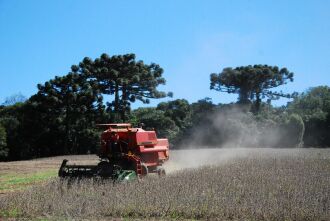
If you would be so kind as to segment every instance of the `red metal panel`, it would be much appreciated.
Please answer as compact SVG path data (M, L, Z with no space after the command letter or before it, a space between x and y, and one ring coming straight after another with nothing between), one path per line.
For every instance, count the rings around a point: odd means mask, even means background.
M164 146L169 146L169 144L168 139L158 139L157 141L157 145Z
M156 146L149 148L145 148L144 146L140 146L140 152L143 153L157 152L164 151L168 151L168 146Z
M108 144L112 142L117 142L120 146L120 150L128 157L133 159L126 159L128 160L132 160L136 163L136 168L143 163L148 167L154 167L161 166L163 162L169 159L169 143L167 139L157 139L155 131L146 131L141 128L131 128L130 124L105 124L110 128L103 132L101 136L101 151L105 157L107 154L107 150ZM114 141L111 138L118 135L118 140ZM137 168L137 173L140 174L142 170Z
M156 135L154 131L138 131L136 134L136 141L137 145L153 145L157 144L157 139ZM153 139L150 139L151 138Z
M158 152L158 156L159 160L167 160L168 158L168 154L167 156L166 152Z

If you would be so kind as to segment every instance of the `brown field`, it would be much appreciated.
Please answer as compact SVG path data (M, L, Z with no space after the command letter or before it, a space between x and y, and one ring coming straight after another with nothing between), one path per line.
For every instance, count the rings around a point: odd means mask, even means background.
M84 155L78 156L80 155L72 155L68 156L61 156L57 157L43 158L32 160L22 161L4 162L0 162L0 195L10 192L14 192L24 190L34 185L38 184L42 184L48 181L52 177L56 177L57 175L58 169L63 159L68 158L72 163L79 164L97 164L98 160L97 156L93 155Z
M77 164L80 164L97 163L98 157L94 155L69 155L67 156L60 156L56 157L42 158L31 160L23 161L1 162L0 163L0 175L2 175L10 173L16 173L20 174L25 173L29 173L40 172L40 170L47 170L58 169L58 168L61 163L63 159L68 159L73 162Z
M44 178L30 183L20 190L3 190L4 194L0 194L0 218L18 218L55 220L72 219L112 219L119 217L126 219L162 219L225 220L330 220L330 149L269 149L227 148L225 149L206 149L171 151L171 158L166 167L168 174L165 178L150 176L140 181L122 184L89 180L77 182L62 182L56 177L56 172L63 158L68 158L78 164L96 163L98 159L94 156L70 156L49 158L27 161L0 163L0 184L8 182L5 178L11 175L22 176L47 172Z

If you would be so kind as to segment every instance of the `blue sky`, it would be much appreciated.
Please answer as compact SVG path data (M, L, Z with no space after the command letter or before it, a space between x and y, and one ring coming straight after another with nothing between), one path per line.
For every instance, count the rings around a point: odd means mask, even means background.
M286 67L295 74L295 81L281 88L284 91L291 92L295 91L302 92L310 87L321 85L330 85L330 1L325 0L295 1L215 0L177 1L173 0L163 1L128 1L89 1L77 0L49 1L0 0L0 104L6 97L21 92L26 98L37 92L36 85L52 78L56 75L64 75L69 71L72 64L77 64L86 56L96 58L104 52L113 55L128 53L135 53L138 59L147 63L154 62L159 64L165 69L164 76L168 83L160 89L174 92L174 99L185 98L191 102L210 96L215 103L227 103L236 100L237 96L209 90L209 75L213 72L221 72L222 68L254 64L265 64ZM274 102L278 105L285 104L287 100ZM156 105L160 100L155 100L150 105ZM137 102L133 107L141 106Z

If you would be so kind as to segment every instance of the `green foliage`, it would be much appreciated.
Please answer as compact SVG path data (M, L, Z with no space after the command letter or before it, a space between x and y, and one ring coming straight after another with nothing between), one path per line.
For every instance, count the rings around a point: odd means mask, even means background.
M301 115L305 121L309 121L311 119L317 119L324 120L328 117L327 116L330 111L330 87L326 86L320 86L318 87L310 88L307 92L303 93L295 98L293 102L289 104L289 110L290 110Z
M152 63L148 65L141 61L136 61L134 53L109 57L106 53L102 55L94 60L86 57L77 65L72 65L71 72L64 76L58 76L42 84L38 84L38 92L25 102L16 102L21 97L13 96L7 99L6 106L1 107L0 114L0 119L6 130L8 147L3 154L8 155L7 159L13 160L62 154L95 153L98 148L100 131L94 127L96 123L127 121L127 115L130 111L130 104L137 100L147 104L151 98L161 98L167 96L173 96L171 92L167 94L157 90L158 85L165 84L165 80L162 76L163 70L158 64ZM177 133L178 129L173 121L167 117L163 119L160 114L155 113L163 127L156 126L161 129L161 135L173 137ZM103 95L109 95L110 100L107 104L107 110L103 102Z
M0 210L0 217L12 219L15 218L19 218L20 214L20 210L16 208L15 208L8 210L3 210L5 211Z
M222 92L239 94L238 103L214 105L209 97L190 104L186 99L179 99L159 103L157 107L147 108L141 108L131 111L131 103L139 101L145 104L149 103L149 99L173 96L172 92L166 93L157 89L159 85L164 85L163 70L157 63L146 64L142 61L137 61L134 54L111 56L103 53L99 58L93 59L86 57L77 65L72 65L71 70L67 75L51 79L43 84L38 84L38 92L27 100L20 95L14 95L6 99L5 105L0 106L0 160L15 160L66 154L74 154L95 153L99 147L99 137L100 131L94 125L98 123L119 122L144 123L147 129L155 129L159 137L168 137L171 143L171 148L185 147L190 145L207 146L256 146L265 147L296 146L330 146L330 89L327 85L312 88L298 96L294 94L285 94L281 91L273 91L277 87L293 81L293 73L284 68L280 68L276 66L260 65L226 68L219 74L212 73L210 88ZM276 108L271 105L271 101L280 97L294 97L293 101L286 106ZM267 102L262 101L267 98Z
M160 85L165 84L166 80L162 77L163 69L158 64L152 63L150 65L144 64L144 61L135 61L135 54L128 54L109 57L111 56L104 54L94 60L86 58L78 65L71 66L74 73L79 73L90 81L95 81L99 84L100 94L113 95L114 97L114 101L108 103L108 111L114 111L116 121L119 117L121 121L127 120L127 115L130 111L130 104L138 100L143 103L148 104L151 98L161 98L166 97L166 93L157 90L157 86ZM167 95L172 96L172 92Z
M16 174L18 173L5 174L1 176L2 178L0 181L0 191L3 192L15 191L25 189L32 186L33 184L40 183L49 179L57 176L58 171L56 170L49 170L45 171L34 173Z
M30 152L32 152L29 143L25 138L25 133L33 130L29 129L28 131L23 130L22 123L24 122L25 110L25 103L16 103L16 104L9 106L2 107L0 110L0 122L5 129L6 133L6 138L8 150L8 157L5 159L22 159L30 157ZM33 125L28 125L31 126Z
M176 126L177 126L181 129L184 129L189 126L191 120L191 116L192 112L190 105L187 100L183 99L178 99L176 100L167 102L163 102L158 104L157 109L165 112L165 116L169 117L170 118L174 121Z
M40 151L45 148L44 145L52 138L53 149L63 148L59 149L59 153L85 153L89 151L88 146L92 144L95 145L95 139L96 135L94 130L92 129L95 125L95 121L102 116L103 112L102 96L98 93L97 84L93 81L87 81L80 75L71 72L67 75L62 77L56 77L42 85L38 85L39 92L30 98L29 103L30 107L35 111L34 119L38 121L42 126L40 129L47 128L49 132L40 134L40 138L41 146ZM54 135L55 134L63 139L58 140ZM92 152L96 151L94 146Z
M184 99L176 99L176 100L165 102L159 103L156 110L160 110L164 111L164 115L172 120L178 129L178 132L174 134L176 135L171 139L172 147L172 148L179 145L186 137L190 136L190 129L192 125L192 109L188 101Z
M212 73L210 76L210 89L216 90L221 92L234 93L239 94L238 102L243 104L247 104L255 100L255 111L259 113L262 98L267 98L270 100L277 99L280 97L286 97L290 98L292 95L281 92L277 92L270 90L272 89L284 84L285 84L289 81L293 82L293 73L284 68L279 69L277 66L260 65L256 65L252 66L246 66L238 67L234 69L230 68L225 68L220 74Z
M299 115L295 114L291 114L288 119L285 123L283 128L284 130L284 134L282 130L283 135L282 142L282 143L288 147L296 146L297 147L301 147L303 144L303 137L305 129L304 123L302 119Z
M301 116L304 121L305 125L304 143L308 146L330 146L330 136L329 138L330 130L330 87L326 86L321 86L317 87L311 88L309 90L295 98L293 102L288 105L288 110L292 113L297 113Z
M133 122L136 126L138 123L142 123L145 125L145 129L153 129L157 132L157 136L161 138L168 138L171 142L175 138L178 133L180 129L170 117L166 116L165 112L161 110L157 110L156 108L139 108L135 110L134 110L131 115L131 122Z
M7 146L6 138L7 134L6 136L6 131L4 127L0 124L0 159L4 159L8 156L9 150Z

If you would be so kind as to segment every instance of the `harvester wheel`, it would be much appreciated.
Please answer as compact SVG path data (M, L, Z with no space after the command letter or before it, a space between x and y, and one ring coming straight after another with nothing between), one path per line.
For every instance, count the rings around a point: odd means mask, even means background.
M161 168L160 167L157 171L158 175L161 177L165 176L166 174L165 169Z
M145 164L141 164L142 170L142 175L144 176L148 175L148 168Z

